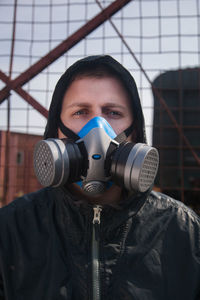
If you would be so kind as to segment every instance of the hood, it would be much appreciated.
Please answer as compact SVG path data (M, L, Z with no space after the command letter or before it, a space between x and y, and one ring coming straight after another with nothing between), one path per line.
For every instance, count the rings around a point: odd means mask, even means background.
M79 60L69 67L66 71L57 82L53 95L49 111L48 119L46 127L44 134L44 139L51 138L57 138L57 134L59 119L61 111L62 105L62 100L66 91L70 84L72 80L81 70L89 68L92 69L92 68L100 65L105 66L117 75L121 81L124 85L130 95L132 109L134 121L134 129L137 133L137 138L135 142L146 143L146 138L144 120L143 114L140 101L136 84L132 76L128 70L124 68L121 64L109 55L100 55L98 56L89 56Z

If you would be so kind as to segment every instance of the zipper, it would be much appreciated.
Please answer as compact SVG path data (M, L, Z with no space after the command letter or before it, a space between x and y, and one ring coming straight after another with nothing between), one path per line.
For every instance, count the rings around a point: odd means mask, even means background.
M100 300L101 291L100 286L100 268L99 249L99 242L100 224L100 220L102 208L100 205L95 205L93 208L94 213L93 217L92 236L92 286L93 300Z

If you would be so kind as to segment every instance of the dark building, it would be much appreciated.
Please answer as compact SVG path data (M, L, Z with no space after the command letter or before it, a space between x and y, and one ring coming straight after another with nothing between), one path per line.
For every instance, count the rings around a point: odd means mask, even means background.
M154 98L154 113L153 136L153 145L159 149L160 157L160 165L158 175L156 181L156 185L165 193L185 202L199 212L200 204L200 116L200 68L169 71L160 75L154 80L153 85L157 91L153 90ZM175 124L160 99L163 98L178 124Z

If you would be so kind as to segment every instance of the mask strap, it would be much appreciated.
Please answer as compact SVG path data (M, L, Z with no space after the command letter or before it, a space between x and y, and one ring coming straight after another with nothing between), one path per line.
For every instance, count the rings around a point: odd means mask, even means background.
M59 127L62 133L67 137L75 141L78 141L76 140L80 139L80 137L70 129L64 125L61 119L59 121Z
M70 129L64 125L61 119L59 121L59 127L62 133L69 138L74 140L76 141L81 138L80 137ZM132 123L129 127L117 136L114 140L115 140L119 143L124 142L127 138L132 132L134 128L134 123Z
M118 135L116 136L114 140L115 140L119 143L121 143L125 141L129 135L133 132L134 126L134 121L128 128Z

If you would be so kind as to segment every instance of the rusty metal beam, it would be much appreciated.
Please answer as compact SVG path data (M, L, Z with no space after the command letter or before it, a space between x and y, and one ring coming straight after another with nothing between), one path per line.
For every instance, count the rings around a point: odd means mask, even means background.
M45 117L47 118L48 116L48 110L44 107L37 101L27 92L20 87L13 88L15 89L13 90L17 93L27 102L35 109L39 112ZM10 85L11 81L10 82L9 77L0 70L0 78L2 81L8 85Z
M15 79L9 82L8 86L7 86L0 91L0 105L9 95L10 90L12 89L16 90L19 86L22 86L34 77L48 66L55 61L67 51L77 44L79 42L99 26L102 24L123 7L127 4L133 0L116 0L92 19L79 29L73 34L65 40L34 64L21 74Z

